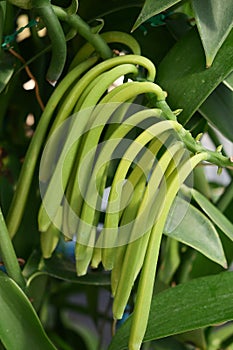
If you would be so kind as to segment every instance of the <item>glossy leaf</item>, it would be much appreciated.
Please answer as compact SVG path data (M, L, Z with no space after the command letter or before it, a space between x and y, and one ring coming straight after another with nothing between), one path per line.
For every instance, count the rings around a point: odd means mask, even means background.
M132 29L132 31L133 31L143 23L150 18L169 8L174 5L180 2L182 0L156 0L158 1L152 0L146 0L142 9Z
M0 293L0 338L6 349L16 350L20 349L49 350L55 350L55 348L45 333L38 317L29 300L16 283L5 274L1 272L0 275L0 286L1 284Z
M174 204L171 209L170 213L165 226L164 233L168 236L181 242L186 244L199 251L210 259L222 266L226 267L226 261L224 252L222 246L221 241L215 228L211 221L197 209L192 205L183 199L179 197L177 197ZM179 219L184 215L183 220ZM185 215L182 213L186 213Z
M225 234L229 238L233 241L233 225L225 215L223 215L221 211L204 196L199 192L192 188L191 192L194 199L202 209L210 218Z
M216 87L230 74L233 69L233 44L233 32L232 30L219 51L212 65L209 69L205 69L205 57L200 39L197 31L194 27L188 34L183 37L177 42L161 62L158 68L158 73L156 81L162 88L168 92L168 96L167 100L172 109L182 108L183 112L179 115L179 120L182 124L186 124L191 117Z
M61 255L55 255L50 259L44 260L44 265L43 272L49 275L49 276L76 283L84 284L99 285L110 285L110 277L109 273L102 271L97 271L93 270L88 272L85 276L77 277L75 263Z
M53 254L52 258L43 260L39 251L33 251L28 261L23 270L24 277L28 279L28 286L30 289L30 283L33 282L34 284L34 279L43 275L47 275L51 277L57 278L62 280L80 284L95 285L110 285L110 273L103 271L90 270L86 275L81 277L77 277L76 271L75 262L68 257L64 256L62 252L57 253L57 252Z
M215 90L200 107L199 111L209 123L215 127L226 137L233 142L233 136L232 132L233 128L233 92L227 87L223 84L219 85Z
M233 319L233 291L232 287L233 281L233 272L224 272L217 275L199 278L166 290L153 297L148 325L144 340L147 341L164 337L188 331L205 327ZM119 350L127 348L128 339L132 317L130 316L122 326L118 330L113 338L108 350Z
M199 32L205 52L206 58L206 66L210 67L217 53L227 36L231 30L233 25L233 2L228 0L204 0L192 0L192 2L195 18Z

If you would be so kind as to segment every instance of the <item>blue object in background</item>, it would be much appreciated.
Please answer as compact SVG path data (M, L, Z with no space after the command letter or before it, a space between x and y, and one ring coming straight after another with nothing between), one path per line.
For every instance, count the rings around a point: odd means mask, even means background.
M127 305L124 312L122 319L118 320L117 319L116 328L117 330L127 319L130 315L131 313L131 309L130 305Z
M56 253L61 254L66 258L72 262L75 262L75 246L76 242L72 240L73 241L65 241L62 239L60 239L60 240L57 247L56 248Z
M0 270L4 272L5 273L7 273L6 269L4 265L5 264L0 264Z
M151 27L155 27L163 25L167 24L166 23L166 19L172 15L174 13L172 12L164 12L160 14L158 14L150 18L143 23L149 23ZM140 25L139 29L142 30L144 35L148 34L147 33L147 30L145 26L144 25Z

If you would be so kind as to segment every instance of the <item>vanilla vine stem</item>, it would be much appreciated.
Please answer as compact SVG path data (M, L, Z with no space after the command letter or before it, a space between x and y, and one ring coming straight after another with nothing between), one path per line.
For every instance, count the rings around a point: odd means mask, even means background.
M60 7L58 6L53 5L52 7L55 13L59 20L66 22L72 27L77 30L77 32L91 44L92 44L96 51L100 56L103 59L107 59L112 57L113 55L112 51L109 47L105 40L97 33L93 33L90 26L78 15L76 14L70 14L66 11Z
M233 169L233 156L229 157L224 156L221 152L222 151L213 151L209 150L202 146L202 145L199 141L195 140L189 131L183 128L181 128L178 133L178 135L182 141L183 141L186 146L192 153L196 154L205 152L208 156L206 160L207 161L213 164L218 166L220 168L226 168Z
M177 128L176 132L178 136L185 145L189 151L195 154L202 153L204 152L208 154L207 161L221 168L227 168L233 170L233 155L230 157L224 156L221 152L221 150L212 151L205 148L198 139L195 139L189 131L183 127L181 128ZM173 113L165 100L156 101L153 96L154 105L158 108L161 109L163 113L163 117L169 120L177 121L177 124L180 125L177 120L175 113ZM150 94L149 99L152 100Z
M66 10L58 6L52 5L49 0L9 0L7 1L15 5L24 9L36 9L42 12L45 7L45 13L43 13L43 21L45 21L47 26L52 27L52 25L55 20L52 15L54 12L58 19L62 21L67 22L69 26L77 30L77 32L93 46L102 59L107 59L112 57L113 55L112 51L104 39L97 33L93 33L90 26L78 15L74 12L73 14ZM50 37L55 43L60 41L56 47L64 49L64 42L63 33L59 30L60 27L57 22L57 33L56 35L52 33ZM61 43L63 40L63 46Z

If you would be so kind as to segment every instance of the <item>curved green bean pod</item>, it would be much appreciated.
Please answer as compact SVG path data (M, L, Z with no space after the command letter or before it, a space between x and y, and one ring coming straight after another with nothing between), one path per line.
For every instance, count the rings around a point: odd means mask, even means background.
M96 58L92 57L78 66L67 75L58 86L50 98L45 108L30 144L23 164L17 186L7 217L7 226L11 237L14 236L21 222L24 211L34 172L45 136L56 106L59 104L60 100L66 91L75 80L96 62Z
M105 163L99 172L99 165L111 158L111 155L114 151L114 145L117 147L124 136L131 130L139 123L146 118L152 118L153 120L160 115L160 111L155 109L153 110L149 110L144 110L132 115L128 120L122 123L119 121L120 125L111 136L111 137L105 144L98 158L97 162L94 167L85 195L85 200L83 204L80 216L81 218L81 222L87 223L91 227L96 227L96 216L99 217L99 211L96 212L96 208L97 202L99 198L98 193L101 197L106 184L108 167L109 163ZM85 245L80 244L76 251L78 257L82 256L86 260ZM90 236L94 233L90 232L85 227L85 231L87 239L86 246L90 240ZM86 264L85 269L81 271L77 265L77 271L79 275L84 274L87 270L89 264ZM96 187L97 192L97 196L94 188L96 179L97 180ZM92 197L92 206L89 205L89 201ZM78 230L82 230L81 224ZM94 261L93 263L95 266L96 264ZM110 141L110 144L107 142ZM79 202L80 200L76 201Z
M49 38L50 38L52 49L52 54L51 59L47 73L47 79L49 83L53 86L55 86L57 82L63 71L65 65L67 52L66 41L64 33L60 23L55 13L49 0L32 0L32 6L37 15L41 18L47 29Z
M205 153L202 153L193 156L176 169L174 171L167 180L166 206L164 206L158 221L154 226L151 233L141 274L138 289L130 334L129 343L129 350L139 350L146 330L149 314L150 307L153 291L156 269L163 230L170 208L181 185L185 180L197 164L207 159L209 154Z
M131 35L127 33L116 31L112 31L108 32L105 32L99 35L109 44L112 43L117 43L122 44L128 48L131 52L133 54L140 55L141 51L140 46L135 38ZM92 55L95 51L95 49L93 45L89 42L88 42L82 46L77 53L73 59L70 65L69 69L71 69L76 65L83 61Z

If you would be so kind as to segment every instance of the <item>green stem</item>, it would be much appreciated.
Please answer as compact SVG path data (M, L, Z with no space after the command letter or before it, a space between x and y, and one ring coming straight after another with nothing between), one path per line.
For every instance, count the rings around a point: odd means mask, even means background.
M0 253L8 274L22 289L24 289L26 284L21 271L12 243L5 222L1 209L0 210Z
M90 44L92 44L101 58L106 59L111 58L113 54L111 50L105 41L99 34L95 33L92 32L90 27L81 17L76 14L71 14L73 15L68 14L65 10L57 6L53 6L53 9L58 18L62 21L63 21L67 22L70 26L75 28L81 36L87 40Z
M195 140L189 131L183 128L179 129L181 130L177 130L177 132L180 138L184 143L188 150L190 150L193 154L202 153L207 153L208 155L207 161L218 166L218 167L225 168L233 169L233 159L225 156L221 153L216 151L213 151L209 150L202 146L200 142Z
M156 101L156 107L162 110L166 117L166 119L171 120L177 121L176 115L173 113L168 105L165 100L159 100L161 101Z
M193 154L202 153L208 153L208 157L207 161L211 163L216 165L221 168L233 169L233 159L232 157L230 158L224 155L220 152L215 151L211 151L203 147L199 141L195 140L190 132L184 128L179 129L181 130L177 130L178 135L180 138L184 143L188 150L192 152ZM156 101L155 97L150 94L148 94L148 98L151 103L156 105L156 107L162 110L164 114L164 117L169 120L176 120L176 116L175 115L167 104L165 100L160 100Z

